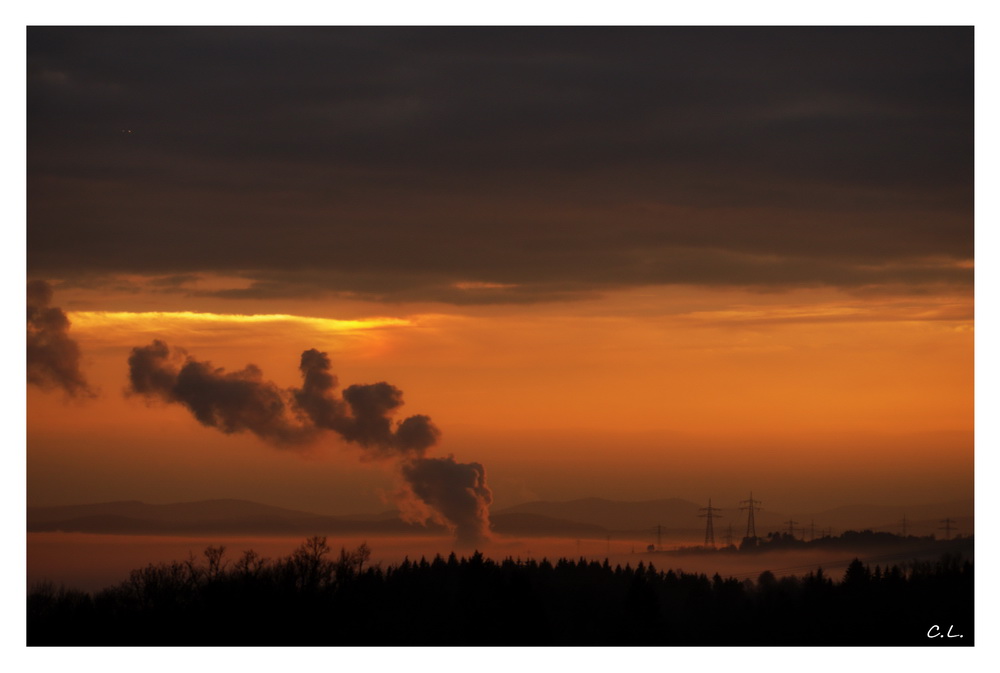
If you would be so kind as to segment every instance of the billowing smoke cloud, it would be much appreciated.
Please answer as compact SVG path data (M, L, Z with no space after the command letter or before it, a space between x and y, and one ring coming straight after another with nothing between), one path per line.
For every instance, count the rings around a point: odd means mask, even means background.
M480 463L458 463L450 456L446 458L423 458L403 464L401 469L405 480L414 495L444 517L444 523L452 523L458 542L473 546L489 538L489 506L492 502L492 493L486 482L485 470Z
M248 431L273 444L281 446L309 443L324 431L332 431L363 450L365 458L396 461L406 486L400 493L402 508L410 513L407 520L424 522L432 520L452 527L460 544L475 545L489 538L489 506L493 500L481 463L458 464L453 458L425 458L424 453L439 440L440 432L426 415L414 415L396 423L391 417L403 403L402 391L386 382L348 386L338 398L335 394L338 383L327 354L313 349L303 352L300 363L303 387L284 390L264 379L259 369L252 364L237 372L229 372L193 358L181 349L173 349L158 339L148 346L134 348L129 358L130 393L185 405L200 423L227 433Z
M301 444L313 440L316 428L298 421L289 413L285 392L271 382L263 380L261 370L252 364L240 371L230 372L196 360L179 349L172 352L165 342L157 340L147 346L134 348L129 358L130 392L186 406L201 424L217 428L226 434L248 431L263 439L279 445Z
M350 386L343 391L341 401L331 396L337 385L337 379L330 371L330 361L326 354L312 349L302 353L300 367L304 382L303 388L294 391L294 398L297 405L317 427L337 432L347 441L359 444L373 457L385 458L400 454L415 457L422 456L425 450L436 443L440 433L427 416L421 415L410 416L394 427L389 416L403 403L401 390L385 382Z
M61 308L49 306L52 296L52 287L46 281L30 281L27 286L27 339L26 344L27 382L45 389L61 388L67 395L75 397L86 396L91 398L95 395L80 370L80 351L77 343L67 335L71 323Z

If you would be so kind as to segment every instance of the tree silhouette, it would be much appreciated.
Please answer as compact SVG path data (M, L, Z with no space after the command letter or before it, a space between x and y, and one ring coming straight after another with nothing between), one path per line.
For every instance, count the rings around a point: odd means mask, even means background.
M326 537L310 537L288 557L271 561L247 549L234 564L224 563L224 547L208 547L201 558L135 569L124 582L92 595L40 585L28 593L28 644L33 645L929 645L974 645L972 562L946 554L937 562L913 562L880 567L873 573L861 560L852 561L838 584L820 568L799 578L765 571L754 581L655 568L652 564L618 566L584 559L492 560L476 550L471 556L410 560L385 568L370 564L371 551L366 542L352 550L342 548L335 562ZM950 623L963 638L928 640L927 629L934 623Z

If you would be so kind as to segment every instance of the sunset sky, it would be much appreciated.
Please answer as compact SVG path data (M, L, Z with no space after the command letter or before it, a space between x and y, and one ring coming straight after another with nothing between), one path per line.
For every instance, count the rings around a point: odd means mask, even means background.
M529 500L682 498L734 502L753 492L772 510L807 513L847 503L905 504L957 500L973 496L973 32L971 28L29 28L27 44L27 269L37 311L61 309L70 325L28 325L63 344L40 359L27 387L27 503L32 506L136 499L156 503L234 497L324 513L376 512L398 506L401 477L416 455L482 467L495 509ZM199 421L185 398L172 383L142 389L129 357L158 341L183 350L218 382L254 364L241 380L283 396L281 421L315 434L295 443L243 415L239 428ZM429 416L441 441L415 449L394 432L366 445L346 416L323 420L291 391L308 392L299 365L310 348L325 353L340 385L324 405L354 384L389 383L403 393L392 420Z

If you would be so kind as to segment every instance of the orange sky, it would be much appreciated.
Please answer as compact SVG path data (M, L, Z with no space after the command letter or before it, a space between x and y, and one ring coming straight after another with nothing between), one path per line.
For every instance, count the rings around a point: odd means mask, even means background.
M907 504L967 499L973 495L973 375L975 251L975 40L972 26L845 27L169 28L38 26L27 30L26 274L28 281L27 501L36 505L129 499L154 502L233 497L330 513L389 509L401 479L440 513L471 493L465 512L483 512L482 465L498 508L531 499L679 497L726 504L754 495L773 511L807 512L849 503ZM201 425L194 400L233 403L236 388L251 404L229 407L240 423L272 441ZM188 352L196 374L185 395L178 394L181 366L155 339ZM401 436L381 415L398 401L389 386L346 387L385 381L404 392L396 420L416 418ZM141 348L144 391L127 397L132 348ZM311 446L275 448L275 442L317 434ZM205 362L234 373L255 365L235 379L214 375ZM388 450L399 463L361 459ZM219 409L202 403L202 421Z
M733 290L643 288L585 302L528 308L482 307L464 310L438 305L298 304L298 315L210 313L211 305L183 314L178 306L156 306L156 297L119 297L81 290L58 291L52 303L66 306L87 379L100 390L98 398L68 401L53 391L28 390L28 502L39 505L122 499L160 502L233 496L331 513L388 509L378 496L393 489L391 472L377 463L359 461L357 453L333 436L308 449L275 449L249 434L227 436L198 424L185 408L125 397L128 351L158 338L229 371L253 363L282 388L298 385L298 355L309 347L328 351L342 386L386 380L404 391L405 407L396 415L429 414L444 434L436 453L485 464L498 507L530 499L566 499L593 495L621 499L736 497L751 488L779 508L821 508L848 502L900 503L968 498L972 488L973 332L971 298L960 295L867 297L817 290L764 294ZM146 303L161 312L124 312L125 305Z

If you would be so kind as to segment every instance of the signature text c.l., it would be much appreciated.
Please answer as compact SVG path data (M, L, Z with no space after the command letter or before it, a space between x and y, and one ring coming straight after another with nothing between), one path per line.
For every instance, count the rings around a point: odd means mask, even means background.
M949 625L947 633L941 633L941 629L938 625L934 625L928 630L927 635L928 638L963 638L964 636L960 634L952 634L953 625Z

